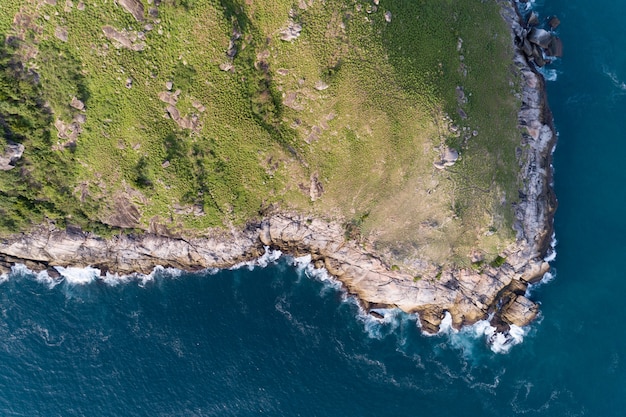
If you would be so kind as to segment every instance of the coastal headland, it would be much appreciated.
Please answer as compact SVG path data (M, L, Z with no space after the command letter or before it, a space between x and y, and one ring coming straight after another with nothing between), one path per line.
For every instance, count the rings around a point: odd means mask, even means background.
M488 318L499 331L506 332L510 325L526 326L538 315L538 305L525 296L528 285L539 281L550 268L545 259L551 249L556 201L551 185L552 178L551 155L557 140L541 74L536 71L525 50L528 31L513 1L498 1L499 14L510 29L511 68L517 87L509 94L516 97L515 143L511 149L514 177L506 184L489 176L487 192L477 186L460 189L471 171L473 139L489 134L485 125L470 129L473 114L472 99L460 85L452 89L454 115L428 114L441 123L425 128L429 133L423 160L432 160L422 172L400 174L398 189L422 186L427 178L435 185L423 186L424 202L445 189L446 199L433 200L433 212L424 213L413 223L396 212L407 201L419 206L421 194L397 196L391 208L381 201L364 199L342 212L345 189L333 188L332 173L346 174L337 168L310 168L315 158L307 158L304 150L286 142L280 155L264 155L267 170L309 180L282 194L301 193L291 204L261 202L262 210L245 220L230 218L218 227L204 227L197 233L187 233L145 209L155 189L162 186L152 171L142 169L151 162L147 156L138 156L133 166L140 171L134 179L137 192L125 185L112 204L116 210L102 209L98 221L127 231L99 234L85 226L48 219L21 232L5 233L0 243L0 269L5 273L17 262L33 270L57 274L55 266L95 267L104 272L123 274L150 273L156 265L189 270L229 267L261 256L268 247L293 256L310 255L315 267L327 269L366 309L395 308L418 314L423 331L436 333L447 311L456 329ZM309 101L324 100L316 95L343 82L330 77L318 80L310 91L289 91L286 83L281 98L286 113L269 114L266 106L258 115L273 136L282 128L275 117L290 121L297 132L305 116L289 119L291 111L302 115L306 93ZM175 123L193 139L204 127L193 111L181 116L179 95L201 114L207 104L172 91L171 82L157 97L168 106L162 119ZM377 129L373 122L360 131L341 121L341 114L332 111L302 134L311 147L319 146L339 122L354 146L364 146L357 138L369 129ZM83 108L90 106L89 99L74 98L66 118L73 118L72 125L56 125L63 148L81 147ZM242 18L234 19L227 57L220 65L221 76L230 76L237 64L236 50L245 29ZM131 36L107 25L102 34L133 54L147 47L141 36ZM193 202L176 208L177 214L206 219L210 204ZM306 28L293 18L280 32L282 42L294 42ZM234 199L225 205L219 201L219 187L207 187L202 193L211 197L218 213L229 213L236 209ZM135 20L144 22L143 2L129 1L119 2ZM457 50L462 56L454 77L468 77L463 42L459 36ZM453 235L458 236L448 249L435 251L434 236ZM254 67L269 77L264 65L270 65L269 51L258 51ZM177 159L175 144L166 142L167 160L160 165L164 171ZM407 240L402 233L403 227L414 235L421 231L431 239L426 243ZM7 155L6 172L20 165L21 152ZM388 11L380 16L381 24L393 25L397 16ZM96 194L84 179L83 199L88 202ZM500 213L484 206L485 200L497 200ZM269 89L255 92L263 101L276 92ZM63 41L69 35L58 25L54 36ZM135 89L133 76L124 77L125 89ZM433 140L430 133L444 129L446 137ZM380 175L378 185L397 180ZM507 184L514 184L517 195L505 189ZM313 2L300 2L303 13ZM94 127L85 123L85 136ZM281 163L281 168L274 167L273 156ZM493 212L486 221L482 212ZM304 77L293 81L305 85ZM119 144L120 149L130 149L129 145ZM325 207L324 198L334 203ZM375 108L369 114L380 117ZM474 236L466 238L469 229ZM443 206L447 211L439 217Z

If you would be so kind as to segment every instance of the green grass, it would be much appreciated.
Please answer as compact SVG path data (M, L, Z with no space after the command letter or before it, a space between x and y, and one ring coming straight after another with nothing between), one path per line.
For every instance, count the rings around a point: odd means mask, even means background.
M85 10L66 9L65 2L36 8L25 1L11 0L0 11L0 36L22 38L17 51L5 54L7 58L29 56L22 74L38 73L36 78L23 76L16 91L6 64L0 94L15 96L0 109L6 119L12 105L32 123L12 123L4 138L20 135L27 151L15 170L0 173L0 209L5 215L0 227L2 233L15 232L48 219L62 225L70 223L107 234L117 230L113 219L121 200L129 202L141 212L139 222L129 227L146 230L153 221L179 232L201 233L208 228L241 225L271 205L310 212L342 222L349 238L370 240L393 265L412 271L402 260L417 256L439 264L470 265L468 254L476 249L495 257L513 237L511 227L518 186L515 153L518 137L516 115L519 104L514 97L518 81L512 74L510 36L494 0L389 0L371 14L372 3L341 0L314 2L304 10L290 0L251 2L240 0L166 0L158 8L158 21L147 16L151 5L144 1L146 20L140 23L114 2L86 2ZM173 83L172 91L181 90L176 106L181 117L198 118L196 129L184 129L167 116L166 105L159 97L168 81ZM71 147L59 137L53 123L58 119L68 124L83 113L87 117L79 137ZM108 24L146 46L141 52L117 47L100 29ZM461 151L461 161L443 172L433 168L440 146L445 144ZM280 32L291 20L303 25L301 36L293 42L280 41ZM466 142L448 132L447 115L456 126L479 133ZM311 202L308 187L314 174L325 189L321 198ZM458 113L456 86L463 86L469 101L462 106L469 118L463 120ZM19 10L31 17L29 27L16 27L12 20ZM235 29L242 35L233 41L238 52L232 59L225 55ZM56 27L68 28L67 43L55 38ZM73 96L86 103L84 113L69 105ZM392 12L391 24L384 21L385 10ZM233 65L233 71L219 70L226 62ZM329 88L315 89L323 81Z

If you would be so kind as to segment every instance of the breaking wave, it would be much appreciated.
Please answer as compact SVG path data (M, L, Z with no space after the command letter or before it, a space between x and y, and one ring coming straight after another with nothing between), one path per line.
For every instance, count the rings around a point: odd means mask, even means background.
M426 336L446 336L453 346L467 353L471 353L477 346L487 344L494 353L506 353L514 346L522 342L528 330L513 325L507 333L497 332L487 319L465 327L460 330L453 329L451 315L446 312L438 334L434 335L423 332L417 314L406 313L397 308L377 308L370 311L365 310L357 298L346 291L342 283L333 276L324 268L316 268L310 255L299 257L284 256L282 252L266 247L263 255L255 260L242 262L233 266L230 270L245 268L249 270L276 265L281 258L289 265L294 267L299 276L303 276L321 283L320 295L324 295L340 293L342 302L352 304L356 307L356 319L362 324L364 333L371 339L381 340L389 336L397 336L401 347L406 341L406 336L402 336L403 329L410 328L416 329ZM112 286L134 282L142 287L158 278L178 278L184 273L179 269L158 266L149 274L140 274L120 275L102 271L98 268L54 267L59 276L51 276L46 270L35 273L22 264L17 264L12 267L11 273L0 276L0 283L12 278L28 276L51 289L61 284L71 287L88 285L97 282ZM220 270L213 268L197 272L197 274L216 274ZM549 282L554 275L547 273L541 282Z
M559 73L556 69L553 68L539 67L538 72L543 76L546 81L551 81L549 82L557 81Z

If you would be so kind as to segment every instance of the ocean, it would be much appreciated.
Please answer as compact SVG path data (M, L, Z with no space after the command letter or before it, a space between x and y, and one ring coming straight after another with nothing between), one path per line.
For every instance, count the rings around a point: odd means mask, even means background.
M531 297L541 303L541 317L524 332L523 341L504 352L494 352L476 327L432 336L421 335L415 317L397 312L379 322L366 315L333 282L284 257L263 267L189 274L159 269L150 276L105 281L95 280L89 271L67 271L67 279L54 280L17 268L0 282L0 416L11 416L593 416L626 416L626 334L620 325L626 321L623 299L626 292L626 272L622 261L626 247L625 193L626 173L621 140L626 139L626 29L626 2L603 0L593 4L576 0L545 0L532 3L542 17L556 13L562 22L558 30L565 46L565 56L546 70L548 94L560 138L553 163L559 206L555 221L558 257L553 261L553 280L533 289Z

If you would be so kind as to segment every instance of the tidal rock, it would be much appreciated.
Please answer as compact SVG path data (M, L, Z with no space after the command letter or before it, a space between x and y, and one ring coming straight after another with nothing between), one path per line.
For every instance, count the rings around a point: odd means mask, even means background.
M383 320L384 319L384 315L376 311L373 310L369 312L370 315L377 319Z
M528 40L532 43L537 45L546 50L550 45L552 38L551 33L543 29L532 27L528 34Z
M557 28L560 24L560 19L556 16L551 16L547 19L549 27L553 30Z
M538 26L539 24L539 18L536 12L532 11L531 12L528 16L527 21L527 26Z

